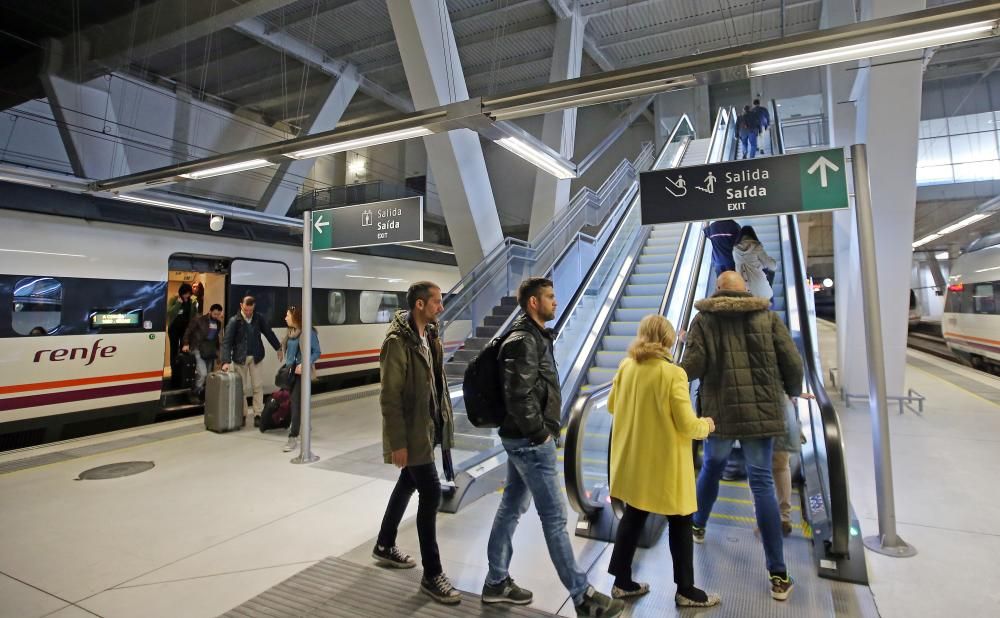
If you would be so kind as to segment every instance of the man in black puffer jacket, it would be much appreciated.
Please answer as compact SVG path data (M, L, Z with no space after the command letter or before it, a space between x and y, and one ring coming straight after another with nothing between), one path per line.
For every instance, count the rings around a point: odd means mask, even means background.
M566 529L566 509L558 477L556 444L560 431L561 399L557 369L553 354L553 334L544 324L555 318L556 302L552 281L544 278L529 278L520 284L517 301L525 314L517 319L502 345L499 358L504 402L507 414L499 432L508 457L507 479L503 496L495 517L488 545L489 570L482 594L483 603L531 603L532 593L516 585L510 577L508 569L513 553L512 538L520 517L528 508L533 497L540 518L549 552L561 581L573 599L578 616L612 618L624 612L624 603L597 592L589 585L586 575L577 565Z
M747 470L774 600L787 600L794 584L784 562L781 522L771 470L773 437L785 434L784 409L786 398L801 394L803 375L802 361L787 328L778 315L768 309L770 300L749 295L743 277L732 270L719 275L716 294L695 304L699 312L692 322L687 338L687 346L681 365L690 380L701 379L701 414L715 421L716 431L704 441L703 463L697 482L698 512L693 516L694 541L704 543L706 525L718 494L719 482L734 441L739 440L745 455Z

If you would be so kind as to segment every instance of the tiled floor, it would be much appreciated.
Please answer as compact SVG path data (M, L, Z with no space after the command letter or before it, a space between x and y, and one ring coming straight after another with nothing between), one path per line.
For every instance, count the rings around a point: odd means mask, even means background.
M281 447L284 436L246 430L224 436L202 432L0 475L0 617L160 616L215 617L329 555L365 563L366 544L374 537L392 482L357 470L292 465ZM899 533L920 551L913 559L892 559L868 552L871 586L880 614L886 618L947 615L1000 616L1000 572L995 566L1000 544L1000 494L989 490L992 470L1000 469L1000 407L980 395L947 382L946 374L927 370L923 362L942 362L911 352L919 361L908 368L908 384L928 397L924 414L893 415L890 419ZM313 448L324 460L364 452L381 439L376 397L317 407ZM458 515L440 517L441 547L447 570L461 588L476 591L484 574L485 548L462 542L460 530L477 525L481 536L490 523L498 497L488 496ZM866 536L877 529L870 422L866 406L841 407L850 467L852 499ZM536 515L529 510L518 533L512 573L536 591L536 608L569 615L565 593L548 561ZM153 470L133 477L103 481L73 481L83 469L126 460L155 461ZM582 566L600 565L608 558L605 544L574 538L574 547ZM157 430L146 428L32 451L34 455ZM1000 380L951 366L983 388L1000 390ZM412 553L418 553L411 526L404 526L400 542ZM820 326L825 351L833 351L831 328Z

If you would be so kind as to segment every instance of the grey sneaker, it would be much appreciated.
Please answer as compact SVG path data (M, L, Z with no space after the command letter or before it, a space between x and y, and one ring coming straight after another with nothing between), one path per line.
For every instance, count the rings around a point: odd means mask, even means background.
M397 546L385 547L376 544L372 552L372 558L376 560L379 565L393 568L404 569L412 568L416 566L415 560L408 555L401 552Z
M298 437L289 437L287 442L283 448L283 452L290 452L298 448Z
M495 585L484 584L481 599L483 603L509 603L519 605L525 605L531 603L533 599L533 593L520 587L509 577L505 581Z
M692 525L692 531L693 541L699 544L703 544L705 540L706 530L705 528Z
M624 611L626 606L623 600L613 599L608 596L598 592L593 587L589 587L585 593L583 601L575 607L578 618L582 617L591 618L614 618L621 615Z
M442 573L438 575L430 578L424 576L421 581L420 587L422 591L430 596L436 601L440 603L450 605L459 604L461 600L461 595L459 591L454 588L446 576Z

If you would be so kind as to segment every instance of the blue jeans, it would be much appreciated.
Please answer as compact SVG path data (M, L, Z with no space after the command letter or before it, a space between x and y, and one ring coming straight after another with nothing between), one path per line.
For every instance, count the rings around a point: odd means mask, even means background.
M512 538L521 515L527 511L533 496L542 526L550 558L561 580L576 604L580 603L589 586L586 575L577 565L566 527L567 522L566 509L558 479L557 468L556 441L552 439L541 445L531 447L527 439L503 439L502 443L508 455L506 486L493 525L488 545L489 571L485 583L495 585L506 580L513 550Z
M756 158L758 151L757 139L758 135L756 131L751 131L740 135L740 139L742 150L743 158Z
M753 439L740 439L745 458L750 487L753 497L757 524L764 547L767 570L771 573L787 572L783 557L783 543L780 514L777 502L772 474L772 449L773 437ZM733 444L734 440L708 437L704 442L703 464L697 480L697 495L698 509L693 518L693 524L698 527L705 527L718 495L719 483Z

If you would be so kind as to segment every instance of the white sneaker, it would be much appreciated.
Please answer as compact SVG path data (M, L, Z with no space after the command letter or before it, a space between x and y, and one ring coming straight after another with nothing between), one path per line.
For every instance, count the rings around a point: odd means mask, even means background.
M298 437L289 437L288 441L283 448L283 452L290 452L298 448Z

